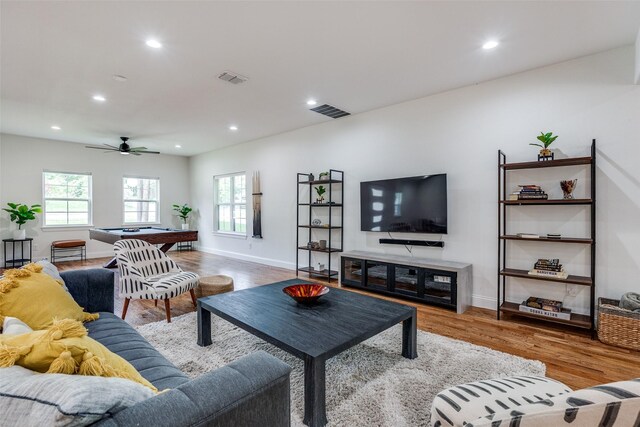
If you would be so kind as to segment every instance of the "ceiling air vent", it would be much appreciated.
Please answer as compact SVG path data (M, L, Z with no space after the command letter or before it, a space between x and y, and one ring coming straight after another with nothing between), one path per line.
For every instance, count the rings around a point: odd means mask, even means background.
M249 79L246 77L229 71L225 71L217 77L220 79L226 81L233 84L240 84L245 82Z
M311 110L324 115L335 119L346 116L351 114L328 104L324 104L317 107L311 108Z

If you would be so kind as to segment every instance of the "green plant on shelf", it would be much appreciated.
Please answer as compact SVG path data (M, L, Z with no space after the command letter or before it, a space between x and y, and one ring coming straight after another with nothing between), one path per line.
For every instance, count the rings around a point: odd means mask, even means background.
M552 131L546 133L542 132L537 138L541 143L530 143L529 145L541 147L540 154L542 156L550 156L552 151L548 148L558 137L558 135L553 135Z
M315 190L318 196L316 200L317 203L324 203L324 198L323 196L326 192L326 188L322 185L315 187Z

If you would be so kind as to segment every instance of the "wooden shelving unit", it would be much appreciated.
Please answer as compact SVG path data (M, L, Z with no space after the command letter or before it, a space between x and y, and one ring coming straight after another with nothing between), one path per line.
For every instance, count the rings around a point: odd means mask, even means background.
M594 338L595 334L595 276L596 254L595 246L596 242L596 142L594 138L591 147L591 156L544 161L537 161L513 163L508 163L504 152L498 150L498 224L497 317L499 321L502 314L507 314L576 327L589 330ZM590 166L591 185L589 198L579 199L522 200L507 200L508 171L527 169L537 169L558 167L575 166L581 165ZM569 275L566 279L558 279L541 276L529 275L527 270L516 269L507 267L508 242L532 242L559 243L588 245L590 249L590 276ZM560 284L571 284L585 286L590 288L590 311L588 315L572 313L570 319L561 319L520 311L518 302L507 301L507 292L508 278L514 278L543 281ZM534 238L521 237L507 232L508 212L510 207L545 206L573 206L584 206L590 208L590 236L584 237L563 237L555 239L546 237Z
M332 270L332 255L343 251L343 215L344 191L340 191L339 200L334 200L335 187L344 185L344 171L330 169L329 174L329 179L323 180L311 180L311 173L297 173L297 192L296 267L296 277L301 272L313 277L330 280L337 277L339 273L337 270ZM301 242L305 244L312 241L312 234L314 230L326 230L327 249L317 248L313 249L301 244L300 237L301 233L305 235L307 239ZM327 254L327 268L321 271L316 270L312 265L312 253L322 253ZM326 186L328 190L326 194L328 198L325 203L313 203L314 187L320 185ZM313 213L314 209L322 209L328 216L328 225L312 225ZM301 187L307 187L308 193L308 201L301 201ZM306 265L300 266L300 252L307 252ZM333 223L333 216L334 210L338 210L340 214L339 224ZM307 209L307 215L301 215L301 208ZM305 234L304 230L309 230Z

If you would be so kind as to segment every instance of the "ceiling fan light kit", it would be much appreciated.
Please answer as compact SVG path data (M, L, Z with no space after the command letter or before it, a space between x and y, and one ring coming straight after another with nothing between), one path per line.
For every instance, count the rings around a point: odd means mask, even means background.
M129 137L120 137L122 143L117 147L107 144L102 144L105 146L86 146L86 148L97 149L103 150L105 152L118 152L123 155L132 155L139 156L142 154L161 154L157 151L150 151L145 147L131 147L128 143Z

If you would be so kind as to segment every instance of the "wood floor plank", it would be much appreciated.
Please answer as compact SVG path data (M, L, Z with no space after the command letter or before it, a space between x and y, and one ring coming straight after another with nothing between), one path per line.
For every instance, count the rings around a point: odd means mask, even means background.
M394 300L417 307L419 329L530 359L540 360L547 365L547 376L559 380L576 389L614 381L640 377L640 352L610 346L591 339L588 333L559 326L553 328L534 320L513 318L509 321L497 321L494 311L471 306L462 316L445 309L388 297L378 296L385 299ZM170 252L170 256L185 270L194 271L201 275L225 274L234 278L235 289L244 289L288 279L295 278L295 273L290 270L194 251ZM129 306L126 321L133 325L165 320L164 304L155 307L153 301L132 300ZM171 317L176 317L194 310L189 293L171 300ZM108 258L57 263L60 270L81 269L101 267ZM116 291L115 311L118 315L122 312L123 300ZM338 286L334 280L329 286ZM367 293L357 289L353 292Z

